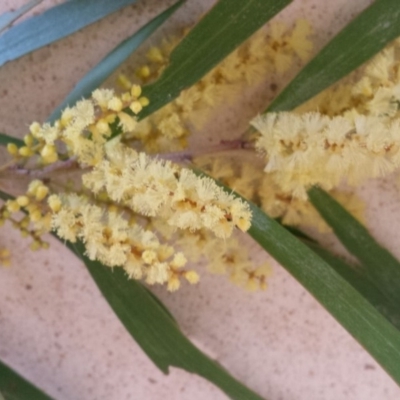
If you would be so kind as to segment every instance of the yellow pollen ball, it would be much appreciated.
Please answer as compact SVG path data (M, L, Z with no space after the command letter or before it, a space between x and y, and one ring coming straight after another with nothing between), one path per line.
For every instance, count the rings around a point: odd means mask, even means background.
M97 129L100 134L105 135L109 134L111 132L108 122L103 119L101 119L97 122L96 127Z
M60 198L56 195L51 195L48 200L48 204L51 210L56 213L59 211L60 211L62 204Z
M18 152L21 156L25 157L29 157L33 155L33 151L29 148L26 146L20 147Z
M34 138L33 138L32 134L27 134L29 135L25 135L23 139L25 143L28 147L31 147L32 146L34 142Z
M16 156L18 154L18 150L19 150L17 146L13 143L8 143L7 145L7 149L8 153L14 156Z
M150 102L148 98L146 97L140 97L138 100L142 106L143 107L144 107L148 106Z
M36 241L36 240L29 245L31 246L29 246L32 251L36 251L40 249L42 246L40 241Z
M125 89L129 89L131 85L131 83L129 79L124 74L120 74L117 79L118 79L118 83Z
M107 107L108 109L114 111L119 112L121 111L123 107L123 104L120 98L114 96L108 103Z
M150 76L151 72L150 73L150 68L147 66L143 66L139 68L138 68L136 72L137 76L141 78L146 78Z
M26 196L20 196L16 198L16 200L19 206L24 207L28 205L29 203L29 198Z
M20 206L17 202L17 201L12 200L8 202L7 203L7 209L9 212L14 213L18 212L20 210Z
M168 279L168 282L167 289L172 292L178 290L180 286L180 282L178 277L175 274Z
M36 210L30 214L30 218L32 222L37 222L41 220L42 216L41 212L38 210Z
M42 185L37 188L35 195L36 199L39 201L43 200L47 195L49 191L49 190L46 186Z
M131 103L129 107L132 111L132 112L136 114L140 112L142 109L143 108L141 103L139 102L141 101L135 101Z
M187 281L191 284L195 284L199 282L199 275L194 271L186 271L184 275Z
M38 134L41 129L41 125L37 122L33 122L29 127L30 133L34 136Z
M133 85L131 88L131 95L136 98L137 98L141 95L142 91L141 86L139 85Z
M153 62L159 63L163 63L164 61L164 57L161 51L158 47L151 47L147 53L146 55L149 60Z

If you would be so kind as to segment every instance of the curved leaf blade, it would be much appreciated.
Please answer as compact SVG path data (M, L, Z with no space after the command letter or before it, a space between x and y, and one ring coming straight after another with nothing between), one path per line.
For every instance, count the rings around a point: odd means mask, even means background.
M184 38L171 53L169 65L165 69L159 79L143 88L143 95L150 99L150 104L139 114L139 118L143 119L178 96L182 90L194 84L245 40L293 0L220 0L197 24Z
M165 309L161 302L141 284L133 280L129 280L121 268L112 269L104 266L98 262L90 260L84 255L85 249L82 243L73 244L67 243L68 247L83 261L97 285L115 313L124 325L127 330L149 357L163 372L168 373L169 366L174 366L199 375L213 383L228 395L233 400L261 400L261 397L236 380L221 366L216 362L212 360L194 346L180 330L175 321Z
M335 234L350 253L357 257L364 267L364 271L370 279L393 304L400 305L400 262L387 250L375 241L366 228L360 223L343 207L325 191L317 187L313 187L308 192L310 201L327 223L333 229Z
M381 365L392 377L400 385L400 332L365 298L356 290L333 268L308 247L297 239L274 220L270 218L254 205L250 203L253 214L253 223L248 233L315 297L331 314Z
M69 105L76 103L81 97L87 97L107 79L134 51L161 25L186 1L181 0L161 13L128 38L122 42L105 57L90 71L82 78L66 98L53 112L48 119L49 122L53 122L60 117L61 111Z
M39 389L26 380L6 365L0 361L0 400L2 397L6 400L51 400L51 398Z
M325 249L314 243L308 242L303 242L309 247L328 264L361 294L382 314L398 329L400 330L400 312L397 304L390 303L384 293L377 287L376 283L368 278L360 266L356 267L349 265L340 258L332 254Z
M0 133L0 146L5 146L9 143L12 143L18 146L19 147L24 146L24 144L23 140L20 139L3 133Z
M42 0L32 0L30 1L14 11L10 11L0 15L0 34L9 27L18 19L33 8L42 2L44 1Z
M326 45L300 72L283 90L263 112L291 110L313 97L354 70L381 50L386 44L400 35L400 9L398 0L377 0L361 13Z
M0 36L0 67L7 62L18 58L39 48L49 44L69 35L88 25L93 23L127 5L135 3L138 0L69 0L57 6L53 7L41 14L30 18L11 28Z

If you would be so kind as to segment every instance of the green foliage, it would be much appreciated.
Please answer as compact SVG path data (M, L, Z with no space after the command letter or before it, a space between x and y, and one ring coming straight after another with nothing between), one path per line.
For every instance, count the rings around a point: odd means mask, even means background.
M24 144L23 140L8 135L3 133L0 133L0 146L5 146L9 143L12 143L18 146L19 147L24 145Z
M0 67L7 62L16 59L37 49L68 36L82 28L97 21L127 5L135 3L138 0L69 0L48 10L40 15L32 17L11 28L0 36Z
M11 369L6 365L0 361L0 399L9 400L50 400L52 399L39 389L27 381Z
M107 79L134 51L161 25L183 4L185 0L181 0L158 15L146 24L131 36L122 42L108 54L91 70L81 79L60 105L56 108L48 119L52 123L61 116L61 111L69 105L75 104L79 99L87 97Z
M362 295L381 313L395 326L400 330L400 314L399 309L396 304L391 303L386 296L384 291L380 290L374 281L369 278L364 272L361 266L357 265L357 266L350 265L341 258L337 257L318 245L318 244L306 241L305 244L327 263Z
M213 383L226 393L230 398L240 400L244 399L253 400L262 398L233 378L225 369L216 362L212 360L194 346L180 330L175 321L156 297L137 281L129 280L121 268L111 269L98 262L89 260L84 254L86 250L81 243L73 244L67 243L67 245L85 264L97 285L113 310L130 334L146 353L149 357L164 373L168 373L169 366L174 366L199 375Z
M150 99L150 105L139 114L140 119L144 118L176 98L182 90L189 87L195 83L263 25L292 1L290 0L220 0L196 25L172 52L167 66L158 80L143 88L143 95Z
M351 72L380 51L386 44L400 35L400 9L398 0L377 0L361 13L338 34L319 52L281 92L267 108L266 112L291 110L319 93Z
M253 222L249 232L250 236L255 240L289 272L302 284L361 345L369 352L393 378L400 385L400 331L393 326L363 295L353 288L351 284L329 264L321 258L307 246L298 240L274 220L270 218L257 207L250 203L253 213Z
M363 271L393 305L398 305L400 302L400 263L389 251L376 242L364 226L359 222L334 199L320 188L314 187L308 191L310 201L327 223L333 229L335 234L350 253L357 257L363 266Z
M44 0L32 0L20 7L14 11L12 11L6 12L1 15L0 16L0 33L5 30L9 27L19 18L25 14L37 5L43 1Z

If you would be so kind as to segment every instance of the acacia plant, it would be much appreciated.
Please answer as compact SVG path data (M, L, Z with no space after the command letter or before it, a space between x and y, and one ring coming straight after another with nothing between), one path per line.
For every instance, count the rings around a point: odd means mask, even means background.
M260 399L258 395L234 379L227 371L196 348L179 329L170 313L149 290L148 285L163 284L171 293L179 289L183 281L195 285L202 276L192 263L204 258L211 273L226 274L233 283L250 291L266 289L271 268L268 264L254 265L240 242L240 234L247 233L298 280L325 307L382 366L400 384L400 332L398 304L400 297L400 263L385 249L375 241L361 223L363 203L351 192L343 190L343 185L356 186L370 178L389 176L400 167L400 40L400 10L395 0L376 0L314 56L311 24L302 18L291 27L273 19L291 0L220 0L194 25L150 47L133 74L128 68L119 73L117 81L102 83L166 20L185 2L181 0L161 13L115 49L81 79L62 104L44 121L29 121L29 128L18 138L2 133L0 142L8 151L1 163L1 197L0 220L4 227L18 229L30 242L31 251L49 248L49 233L60 239L75 255L82 259L100 290L130 334L163 372L173 365L211 380L233 399ZM26 8L4 15L4 31L0 37L0 66L66 35L133 1L108 2L71 0L10 27L12 23ZM281 76L298 62L305 66L274 100L250 120L243 135L201 149L188 146L193 132L202 131L211 112L229 101L237 100L246 88L257 86L269 76ZM0 398L49 398L4 365L0 364ZM304 226L333 231L349 252L359 260L357 266L345 262L300 231ZM5 265L12 263L12 249L1 248L0 261ZM13 184L16 175L27 178L24 188ZM65 22L68 17L74 19L73 30Z

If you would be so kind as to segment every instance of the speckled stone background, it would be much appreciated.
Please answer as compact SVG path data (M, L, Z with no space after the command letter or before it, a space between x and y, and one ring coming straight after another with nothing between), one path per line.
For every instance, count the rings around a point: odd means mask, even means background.
M28 244L7 226L0 229L0 244L13 250L13 267L0 270L0 358L58 400L163 399L167 400L226 399L225 395L202 378L172 368L168 377L158 371L131 339L103 299L83 266L59 243L51 240L51 250L34 253L28 252ZM231 285L225 277L202 274L201 282L195 287L185 286L175 294L168 293L161 287L154 291L170 308L185 333L203 350L227 368L232 374L269 400L396 400L400 398L400 389L365 351L319 305L311 296L278 265L274 264L274 272L267 292L250 294ZM12 135L22 136L32 120L43 120L63 98L81 76L119 42L172 1L143 0L70 37L6 65L0 69L0 130ZM399 240L400 207L398 191L392 180L373 181L359 190L368 201L367 218L374 235L400 257ZM372 1L364 0L326 2L322 0L295 0L279 17L291 21L303 15L311 20L316 32L314 40L318 49L350 19ZM247 95L248 100L237 109L229 107L222 121L210 123L202 133L202 141L214 141L216 132L230 137L239 134L248 121L272 95L269 77L265 87ZM188 0L186 4L157 36L192 22L207 9L211 1ZM0 12L20 6L24 0L1 0ZM245 236L255 259L265 257ZM46 0L34 12L38 12L62 1ZM327 234L323 239L328 245L334 242ZM280 88L284 82L275 82Z

